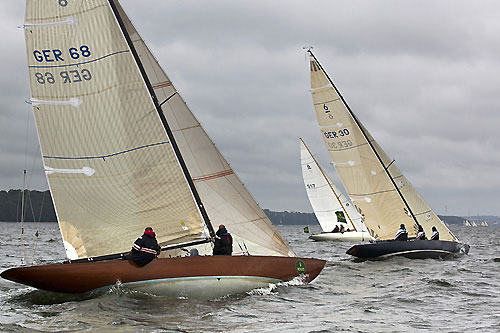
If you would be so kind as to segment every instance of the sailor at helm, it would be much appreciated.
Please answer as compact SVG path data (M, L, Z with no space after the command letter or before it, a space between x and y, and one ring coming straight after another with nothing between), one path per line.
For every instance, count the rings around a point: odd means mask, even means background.
M432 234L430 240L439 240L439 233L436 227L434 225L432 228Z

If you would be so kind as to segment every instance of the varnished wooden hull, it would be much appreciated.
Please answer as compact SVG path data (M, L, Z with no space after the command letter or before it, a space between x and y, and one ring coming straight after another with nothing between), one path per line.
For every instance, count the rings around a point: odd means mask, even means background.
M67 293L84 293L109 287L118 284L128 288L148 292L159 295L204 298L220 297L227 294L238 293L265 286L271 283L287 281L299 276L303 276L305 282L310 282L320 273L326 262L323 260L306 258L267 256L194 256L192 257L168 258L157 258L144 267L139 267L129 260L121 260L64 264L56 264L37 266L13 268L0 273L3 278L44 290Z

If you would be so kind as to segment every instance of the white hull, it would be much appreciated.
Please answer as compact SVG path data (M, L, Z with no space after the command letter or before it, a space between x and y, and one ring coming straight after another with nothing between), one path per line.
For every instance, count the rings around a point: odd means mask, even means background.
M338 241L353 242L368 241L373 239L368 232L346 232L342 233L323 233L312 235L308 238L318 241Z
M247 276L201 276L199 277L171 278L125 283L121 284L122 288L134 290L159 296L164 296L178 298L184 298L206 300L218 298L232 294L239 294L247 292L257 288L267 288L271 284L281 282L277 279Z

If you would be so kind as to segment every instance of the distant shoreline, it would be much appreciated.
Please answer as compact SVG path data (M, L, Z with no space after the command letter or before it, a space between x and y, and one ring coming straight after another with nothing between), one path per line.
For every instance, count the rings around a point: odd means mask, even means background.
M25 205L31 204L32 207L25 209L25 222L40 222L57 223L57 219L52 201L52 198L49 190L44 191L32 190L25 190ZM19 223L21 214L21 205L22 191L19 189L0 190L0 222L13 223ZM280 212L267 209L263 209L265 213L274 225L318 225L317 219L314 213L307 213L290 211L284 211ZM490 225L496 225L500 224L500 217L494 216L477 216L472 217L446 216L438 215L444 222L450 225L464 225L465 220L480 222L485 221ZM34 217L32 212L37 212L38 216Z

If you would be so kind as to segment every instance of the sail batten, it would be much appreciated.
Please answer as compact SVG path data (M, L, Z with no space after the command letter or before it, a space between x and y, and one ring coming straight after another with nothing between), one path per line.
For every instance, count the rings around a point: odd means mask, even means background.
M425 231L430 235L432 226L436 226L446 240L456 240L456 238L423 200L399 170L394 160L389 158L351 110L334 84L312 53L309 49L311 76L311 90L313 102L322 136L337 171L347 191L357 206L365 217L365 222L372 235L380 239L392 239L400 224L405 224L409 230L410 236L416 236L417 225L422 225Z

